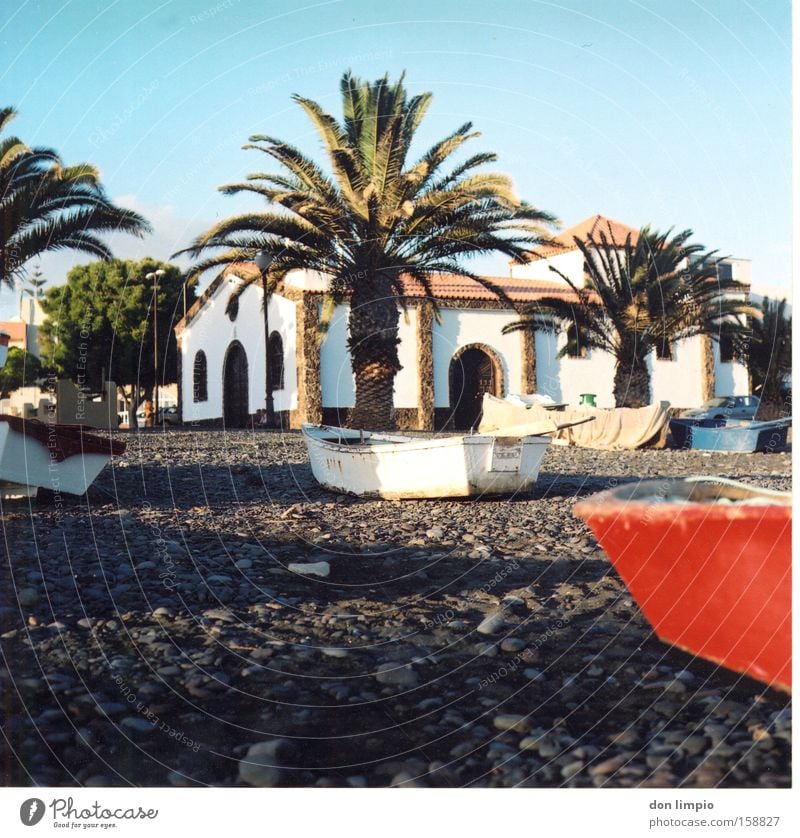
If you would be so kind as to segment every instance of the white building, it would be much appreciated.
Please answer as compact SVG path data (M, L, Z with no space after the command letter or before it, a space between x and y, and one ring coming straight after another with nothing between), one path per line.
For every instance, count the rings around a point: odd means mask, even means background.
M0 330L8 334L10 338L9 343L9 348L16 347L37 357L41 357L38 338L39 329L45 318L41 305L39 300L20 293L19 300L19 314L6 321L0 321Z
M473 280L441 274L430 280L441 312L437 322L430 301L415 281L405 280L406 311L401 313L399 354L402 367L395 380L394 398L398 425L407 428L470 427L478 415L482 394L543 393L558 402L577 404L582 393L595 393L599 407L613 407L614 359L605 353L591 350L582 357L557 357L567 335L544 330L503 334L503 327L517 320L519 316ZM179 381L183 418L186 423L224 423L228 426L245 426L266 404L266 363L264 318L260 282L248 286L231 312L227 304L237 284L259 275L254 264L227 267L211 284L176 328L180 362ZM297 427L304 421L346 424L347 410L354 405L355 388L346 342L347 304L336 308L323 343L317 342L325 279L318 274L300 271L290 273L270 299L268 310L274 410L282 416L284 426ZM740 364L720 357L719 346L708 339L693 338L674 345L671 360L650 357L652 401L666 400L679 409L697 406L712 396L748 392L748 371ZM517 306L553 295L573 296L572 290L548 268L552 264L582 285L583 259L572 238L603 218L597 216L560 235L565 246L551 252L534 252L527 264L513 268L511 277L491 278ZM727 263L743 277L750 264L742 259ZM713 383L707 371L706 353L713 350ZM612 222L625 235L632 229Z

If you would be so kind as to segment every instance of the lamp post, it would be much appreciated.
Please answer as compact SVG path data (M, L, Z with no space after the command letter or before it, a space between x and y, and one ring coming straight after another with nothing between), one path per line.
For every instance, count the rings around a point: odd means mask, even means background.
M266 373L265 377L266 395L265 405L266 409L266 426L271 428L274 424L274 406L272 392L271 362L269 348L269 327L268 306L269 302L267 274L274 260L274 255L267 251L261 250L256 255L254 261L261 274L263 297L263 310L265 341L265 359Z
M154 343L153 370L154 376L153 399L153 408L154 412L153 423L154 428L158 423L158 356L157 323L157 300L158 280L166 274L166 270L161 269L145 274L147 280L153 279L153 339Z

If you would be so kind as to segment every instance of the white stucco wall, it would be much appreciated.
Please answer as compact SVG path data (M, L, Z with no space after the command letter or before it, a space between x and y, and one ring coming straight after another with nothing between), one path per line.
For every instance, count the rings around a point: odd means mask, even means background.
M346 344L349 306L341 305L334 310L320 353L320 372L322 403L323 407L353 407L355 402L355 389L349 353Z
M712 341L715 364L715 396L743 395L749 393L749 378L746 366L737 362L722 362L720 358L719 345L717 341Z
M347 322L349 314L349 305L336 306L325 340L321 346L320 369L322 400L323 407L349 408L355 405L355 387L350 357L347 347ZM418 406L417 351L417 308L409 308L407 312L400 311L399 332L400 342L398 353L402 368L395 378L394 387L394 403L396 408L414 408Z
M233 339L243 344L248 361L249 413L264 407L265 355L260 287L251 285L241 297L237 319L231 323L224 309L234 284L224 281L184 332L181 338L183 413L186 422L222 417L223 364L226 351ZM503 370L504 394L520 392L522 376L522 341L519 333L502 334L502 328L517 318L512 312L448 308L441 311L441 323L433 322L434 405L438 408L449 408L449 370L452 357L460 349L473 344L487 344L499 357ZM614 358L594 349L586 359L555 358L566 337L542 331L536 333L538 391L558 401L577 405L581 393L595 393L600 407L613 407ZM649 360L653 401L665 400L680 408L699 406L702 401L702 344L699 337L677 344L675 361ZM354 383L346 345L348 306L337 307L320 351L322 406L347 408L354 406ZM296 304L275 293L269 303L270 330L281 333L284 347L284 389L274 393L274 408L280 411L297 409ZM417 308L400 314L400 361L403 367L395 379L395 407L404 408L418 407L417 354ZM719 362L719 347L714 343L717 396L748 393L747 369L740 364ZM195 353L201 349L206 353L208 374L208 401L193 402L193 372Z
M226 302L234 288L233 282L229 280L222 283L181 336L183 413L184 422L222 417L223 367L226 351L232 341L237 340L242 344L248 361L248 412L252 414L265 407L265 354L261 289L255 285L248 287L239 299L239 311L235 321L231 322L225 311ZM269 307L270 331L278 330L284 339L285 379L286 388L273 394L275 410L296 409L295 305L277 294L272 296ZM207 365L207 382L208 400L196 403L193 398L193 375L195 354L201 350L206 353Z
M394 402L396 408L417 408L419 403L419 382L417 372L418 342L417 336L418 310L415 306L400 314L399 335L401 341L398 348L400 364L402 368L395 378L395 387Z
M283 343L284 367L284 389L273 390L273 406L275 411L297 410L297 346L296 323L296 303L275 294L271 297L269 309L269 327L271 333L276 331L281 335ZM259 342L259 348L263 355L264 347L262 338Z
M596 350L590 350L587 358L557 358L558 353L567 341L564 333L555 334L549 331L538 331L536 335L537 381L537 389L539 393L549 396L558 402L576 405L580 402L580 395L584 393L594 393L597 397L596 402L598 407L614 407L613 390L613 380L615 365L614 358L606 353Z
M557 359L556 355L565 342L563 333L557 337L551 332L539 331L536 336L537 370L537 390L557 401L575 405L579 403L581 393L587 392L596 393L598 407L614 407L613 386L615 359L610 354L590 349L589 357L582 359L565 358ZM674 351L675 361L658 360L653 353L647 360L651 375L651 397L653 402L665 400L675 407L684 408L696 407L703 403L702 382L702 340L698 337L676 343ZM747 369L739 363L720 363L718 347L715 343L716 395L739 395L748 393Z
M538 259L522 265L511 265L511 276L514 278L553 281L563 281L555 272L550 270L551 265L566 275L571 281L579 286L583 284L583 256L579 250L574 250L552 256L547 259Z
M449 408L449 371L451 359L457 350L471 344L484 344L495 350L503 366L504 395L520 391L522 368L521 338L520 333L502 334L502 327L518 319L513 313L495 311L443 309L441 313L441 324L433 322L432 341L434 376L434 407Z
M651 392L652 402L669 401L673 407L684 408L699 406L703 401L703 350L701 338L693 338L677 342L673 346L673 360L660 360L653 353L647 358L651 376Z

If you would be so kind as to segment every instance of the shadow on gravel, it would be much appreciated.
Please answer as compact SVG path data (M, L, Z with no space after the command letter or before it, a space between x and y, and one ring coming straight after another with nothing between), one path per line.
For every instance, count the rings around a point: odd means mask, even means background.
M379 499L339 494L320 487L307 464L260 465L236 463L226 466L215 465L171 466L151 462L116 470L114 474L104 473L89 490L89 499L95 503L107 503L110 497L125 505L151 498L154 506L178 504L190 497L196 502L230 503L262 500L267 503L338 503L350 505L373 504ZM444 501L462 504L504 503L515 504L555 497L575 498L636 480L629 475L598 475L576 476L560 473L542 472L532 491L508 497L417 499L400 502L424 506ZM164 494L167 486L171 494Z
M360 560L354 543L348 556L330 556L330 575L322 580L289 572L275 559L253 557L244 571L234 565L248 544L240 541L237 553L217 555L203 550L175 562L180 588L166 592L154 567L141 571L134 586L144 592L120 591L113 605L87 592L101 562L95 555L75 555L73 587L58 585L46 596L30 594L22 613L4 601L4 618L3 659L13 688L6 691L5 783L124 785L198 784L237 785L239 761L252 743L284 739L270 786L347 785L351 777L368 786L388 786L401 776L419 775L421 785L565 785L564 767L580 759L585 768L617 757L621 773L608 784L631 787L656 776L664 757L663 732L703 730L709 724L744 735L752 719L763 725L789 701L748 680L667 648L656 639L606 562L597 556L476 559L396 542L389 557ZM675 786L701 768L705 754L675 749L657 783ZM721 785L759 785L758 776L787 756L758 752L740 775L718 773ZM503 626L483 634L476 629L488 613L503 613ZM197 529L191 533L199 545L219 533ZM593 786L592 776L584 769L571 785ZM497 728L505 713L522 732ZM674 673L691 669L691 681L678 681ZM90 628L75 623L84 614L94 623ZM380 666L401 674L378 677ZM54 619L64 622L57 630L45 625ZM541 755L531 743L542 739Z

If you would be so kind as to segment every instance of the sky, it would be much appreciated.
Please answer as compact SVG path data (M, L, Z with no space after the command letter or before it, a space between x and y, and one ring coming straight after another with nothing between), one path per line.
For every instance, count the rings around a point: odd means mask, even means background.
M262 205L255 196L224 197L217 188L268 167L268 157L240 148L256 132L282 138L322 160L320 141L291 96L296 93L317 100L333 114L340 114L339 79L347 69L366 79L405 72L409 92L432 91L434 100L418 134L417 153L468 120L481 132L470 151L490 150L499 154L496 168L511 175L521 198L558 216L564 229L597 212L636 227L692 229L698 242L725 255L752 259L753 286L791 291L791 0L479 0L399 0L393 4L362 0L136 0L18 0L0 25L0 101L20 111L12 130L28 144L55 147L66 163L90 162L98 166L111 198L146 215L155 229L146 239L111 236L115 256L168 258L220 218ZM59 285L71 267L91 260L83 253L68 253L40 260L46 279ZM507 259L497 256L470 265L487 275L508 275ZM16 312L16 294L0 289L0 320Z

